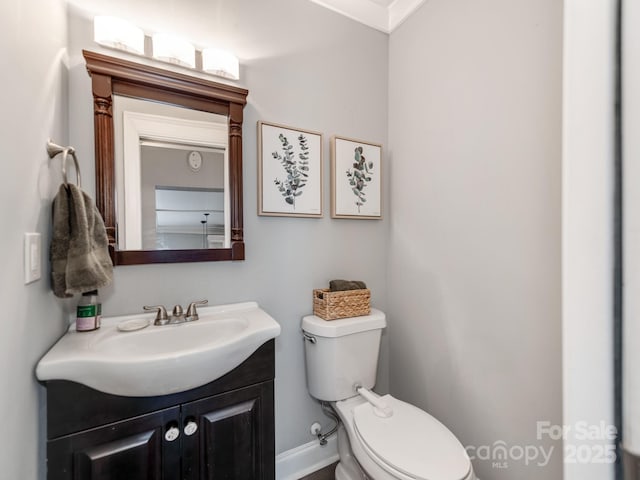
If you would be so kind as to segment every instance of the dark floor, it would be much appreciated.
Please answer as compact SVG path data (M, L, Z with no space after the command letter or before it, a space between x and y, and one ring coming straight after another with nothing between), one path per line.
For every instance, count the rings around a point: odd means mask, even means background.
M302 478L299 480L334 480L334 473L337 463L337 462L330 465L309 475Z

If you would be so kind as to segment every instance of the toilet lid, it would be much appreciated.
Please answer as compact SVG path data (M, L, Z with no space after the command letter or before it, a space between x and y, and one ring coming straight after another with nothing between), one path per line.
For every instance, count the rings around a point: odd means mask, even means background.
M385 464L410 477L422 480L463 480L470 472L470 460L464 448L455 436L441 423L430 415L414 406L396 399L388 394L380 398L393 408L393 416L386 418L376 415L371 404L364 403L354 408L354 422L356 431L367 450Z

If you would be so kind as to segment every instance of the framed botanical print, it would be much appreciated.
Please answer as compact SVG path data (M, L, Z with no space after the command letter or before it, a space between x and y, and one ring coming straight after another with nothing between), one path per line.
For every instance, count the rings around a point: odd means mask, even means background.
M331 214L332 218L382 219L382 146L378 144L336 136L331 138Z
M267 122L258 122L258 214L266 216L323 217L322 134L314 132Z

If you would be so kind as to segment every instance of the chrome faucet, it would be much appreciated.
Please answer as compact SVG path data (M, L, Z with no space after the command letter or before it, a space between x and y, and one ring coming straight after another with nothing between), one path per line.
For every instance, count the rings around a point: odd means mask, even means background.
M198 305L204 305L208 303L208 300L194 301L190 303L185 314L181 305L175 305L171 316L168 315L166 309L163 305L151 306L142 306L145 311L153 310L157 311L156 317L154 321L154 325L159 326L172 324L176 324L198 320L199 318L196 307Z

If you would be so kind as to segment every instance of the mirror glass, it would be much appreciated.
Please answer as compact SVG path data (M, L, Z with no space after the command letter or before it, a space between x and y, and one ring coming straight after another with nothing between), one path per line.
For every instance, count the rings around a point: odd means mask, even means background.
M225 116L156 102L114 95L113 104L115 163L116 215L118 225L118 250L177 250L230 248L230 241L228 135L228 120Z

